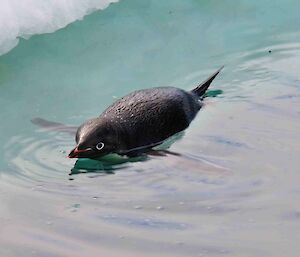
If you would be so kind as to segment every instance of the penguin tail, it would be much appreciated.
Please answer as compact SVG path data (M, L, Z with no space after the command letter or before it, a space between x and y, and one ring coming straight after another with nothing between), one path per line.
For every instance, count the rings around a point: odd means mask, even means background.
M199 97L204 97L204 95L209 87L211 83L219 73L224 67L223 65L221 68L220 68L213 74L207 79L195 88L192 90L190 91L195 94Z

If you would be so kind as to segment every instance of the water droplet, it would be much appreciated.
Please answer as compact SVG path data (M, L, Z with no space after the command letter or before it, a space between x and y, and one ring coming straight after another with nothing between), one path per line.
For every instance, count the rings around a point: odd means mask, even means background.
M133 207L136 209L142 209L143 207L139 205Z
M76 203L77 204L72 204L70 207L70 211L73 212L78 212L76 211L80 208L80 204Z
M157 206L156 209L159 210L164 210L164 207L162 206Z

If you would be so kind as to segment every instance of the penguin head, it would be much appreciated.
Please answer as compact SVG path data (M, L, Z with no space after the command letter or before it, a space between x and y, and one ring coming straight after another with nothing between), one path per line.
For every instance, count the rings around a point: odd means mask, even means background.
M77 144L75 148L69 153L68 158L94 158L103 156L110 153L114 151L116 147L116 135L110 125L104 120L100 118L96 118L88 121L81 125L78 129L76 135L76 142Z

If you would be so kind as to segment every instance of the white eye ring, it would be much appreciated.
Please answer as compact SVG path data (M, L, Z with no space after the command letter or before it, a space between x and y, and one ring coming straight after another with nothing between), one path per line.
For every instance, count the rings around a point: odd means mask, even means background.
M99 151L103 149L105 145L104 144L103 142L99 142L96 146L96 149Z

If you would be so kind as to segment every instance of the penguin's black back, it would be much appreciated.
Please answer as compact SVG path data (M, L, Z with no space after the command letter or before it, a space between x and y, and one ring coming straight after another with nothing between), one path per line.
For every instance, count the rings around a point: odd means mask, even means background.
M172 135L187 128L201 107L201 103L196 94L191 93L178 88L170 87L158 87L136 91L129 94L118 100L110 106L101 114L99 118L105 118L120 133L119 138L124 141L119 144L124 145L127 150L143 146L152 145L160 142L166 139Z

